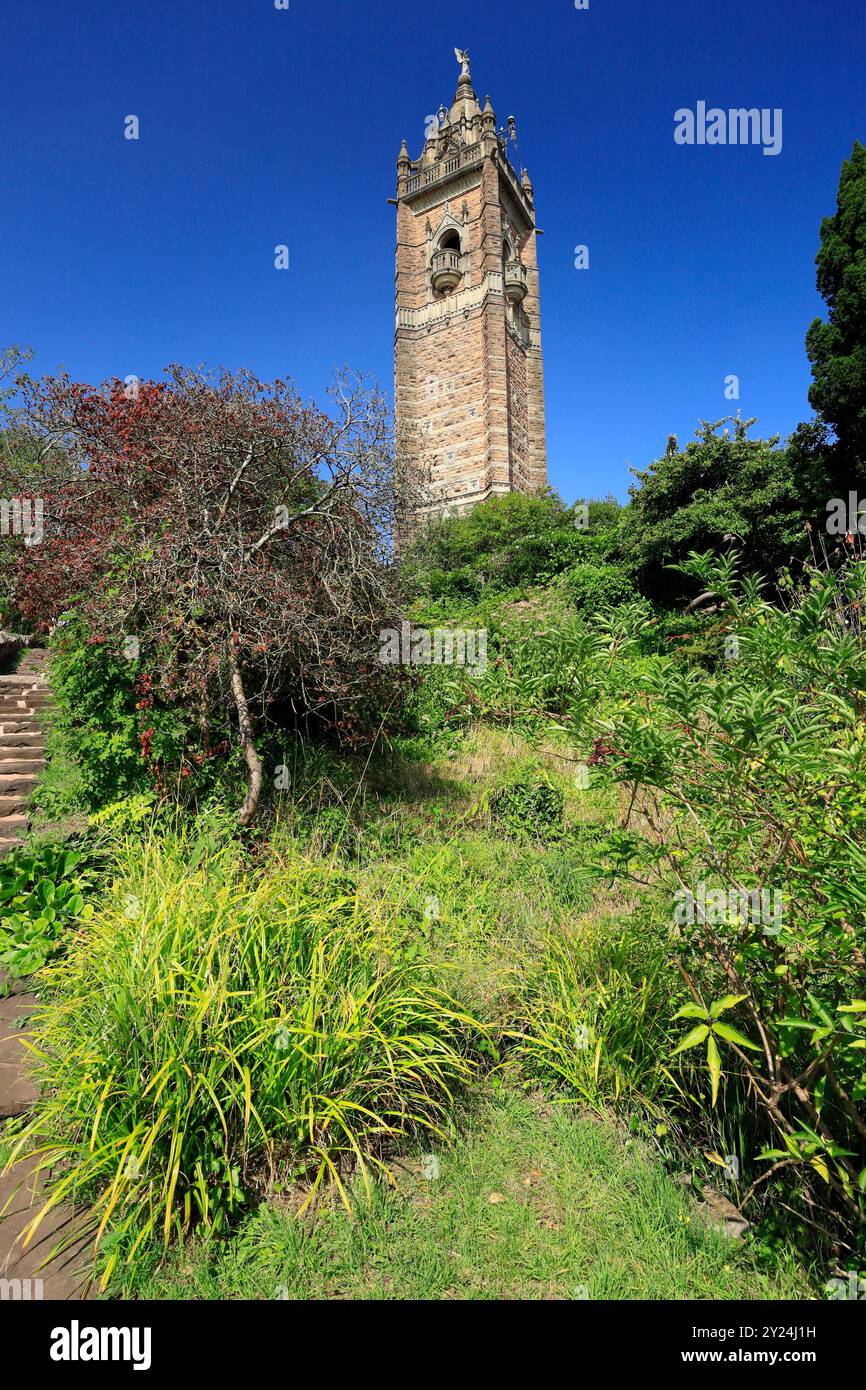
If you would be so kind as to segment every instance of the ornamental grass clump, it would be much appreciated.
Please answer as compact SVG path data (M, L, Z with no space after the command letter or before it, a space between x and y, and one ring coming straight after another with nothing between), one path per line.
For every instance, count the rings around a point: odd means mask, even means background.
M31 1043L42 1103L15 1144L11 1161L29 1155L46 1175L46 1200L25 1235L32 1242L51 1208L72 1200L89 1210L104 1287L119 1261L183 1236L193 1225L223 1234L256 1193L295 1182L306 1208L328 1188L348 1205L347 1181L371 1191L373 1177L387 1172L388 1149L422 1132L435 1141L450 1130L457 1093L476 1071L471 1052L480 1027L414 963L396 964L389 958L387 913L371 910L348 880L297 855L269 861L265 871L246 872L232 843L212 844L204 854L183 832L130 841L118 854L118 877L72 943L64 964L46 973L47 999L34 1021Z

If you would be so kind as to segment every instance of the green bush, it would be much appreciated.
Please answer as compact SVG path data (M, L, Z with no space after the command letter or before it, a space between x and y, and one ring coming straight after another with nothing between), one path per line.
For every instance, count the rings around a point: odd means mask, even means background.
M533 778L528 774L501 787L491 796L490 805L491 815L505 826L512 835L529 836L545 841L561 837L563 827L564 794L541 774Z
M56 736L63 736L65 744L74 748L81 772L80 790L86 807L95 807L143 789L147 781L147 770L141 754L142 723L138 710L137 663L112 654L98 644L88 643L78 623L71 619L57 630L52 645L51 685L54 703L53 722Z
M558 588L578 609L593 613L602 614L619 604L629 601L638 595L632 579L622 566L603 562L581 562L572 566L560 579Z
M388 1149L416 1134L447 1135L458 1090L474 1073L469 1053L478 1028L418 965L389 963L387 919L363 903L350 882L295 855L272 863L263 875L242 872L236 845L182 833L130 841L118 854L116 879L88 926L73 942L63 968L49 972L50 998L35 1018L33 1037L42 1104L15 1145L15 1157L29 1152L48 1177L46 1208L72 1198L89 1204L106 1282L119 1261L156 1242L182 1236L195 1224L223 1232L256 1193L278 1181L303 1183L309 1205L328 1181L345 1197L350 1174L369 1190L371 1173L384 1170Z
M740 1099L746 1093L763 1126L760 1182L774 1178L811 1220L819 1208L855 1232L866 1215L866 1131L861 1114L866 1095L866 1001L863 997L866 884L866 671L861 615L866 594L866 562L855 562L840 572L810 572L781 609L766 602L757 580L737 580L735 560L693 555L687 568L721 603L725 621L718 637L720 664L712 675L684 664L660 664L639 693L625 694L604 721L603 759L651 816L647 836L659 870L659 885L681 937L677 956L692 997L678 1014L671 1057L698 1056L704 1068L704 1103L712 1112L731 1086Z
M619 537L621 558L634 575L643 593L656 603L675 603L693 597L697 591L676 567L694 550L721 549L735 536L750 567L779 568L806 551L805 522L825 519L826 476L821 469L809 486L800 462L800 451L780 444L777 436L767 439L749 438L749 428L756 422L736 415L712 422L700 421L694 438L681 449L671 435L666 452L643 470L635 470L637 482L630 487L630 503L623 511Z
M588 516L568 506L551 490L544 494L531 495L518 492L493 497L460 517L443 517L432 522L414 544L404 562L404 576L412 592L436 599L476 599L483 593L544 584L578 562L599 563L603 569L605 560L614 556L620 508L614 499L588 502Z
M99 642L90 640L80 621L72 615L57 627L52 640L51 684L54 703L48 750L67 765L77 765L70 786L55 787L51 768L37 798L46 814L65 814L71 809L70 796L77 800L78 809L95 810L125 798L157 791L187 802L201 800L218 789L233 789L241 779L238 757L228 757L230 739L212 731L206 747L192 711L182 706L166 707L152 698L150 681L139 660L127 659Z

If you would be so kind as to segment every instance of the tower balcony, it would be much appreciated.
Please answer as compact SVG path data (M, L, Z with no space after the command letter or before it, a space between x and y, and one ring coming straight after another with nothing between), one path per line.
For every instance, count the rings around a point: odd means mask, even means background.
M508 261L504 267L504 287L506 297L511 304L520 304L525 298L528 291L526 267L520 261Z
M435 253L431 260L431 281L434 292L449 294L455 290L463 278L463 270L462 257L458 251L446 248Z

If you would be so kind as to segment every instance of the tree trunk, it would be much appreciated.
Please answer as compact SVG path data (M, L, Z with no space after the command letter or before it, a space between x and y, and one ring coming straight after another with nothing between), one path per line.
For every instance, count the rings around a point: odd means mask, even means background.
M262 782L262 766L254 742L247 700L236 655L232 648L229 659L229 665L231 676L231 684L238 714L240 738L248 770L248 786L247 795L239 813L239 820L242 825L248 825L254 818L258 807Z

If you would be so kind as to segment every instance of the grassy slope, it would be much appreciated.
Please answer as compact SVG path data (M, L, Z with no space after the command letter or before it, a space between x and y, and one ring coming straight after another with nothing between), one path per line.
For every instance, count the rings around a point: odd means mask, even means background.
M695 1216L696 1186L667 1176L658 1158L642 1140L628 1136L600 1105L594 1114L523 1091L521 1076L510 1071L485 1084L454 1148L439 1151L439 1181L423 1181L418 1154L398 1168L399 1192L378 1191L371 1210L360 1200L352 1220L340 1210L321 1212L315 1222L298 1221L281 1196L246 1220L236 1240L220 1246L194 1245L159 1269L118 1284L114 1292L161 1298L556 1298L673 1299L787 1298L808 1296L806 1281L783 1262L771 1276L758 1272L748 1246L708 1232ZM455 753L428 766L401 765L375 790L368 784L362 810L355 786L344 795L357 829L350 849L328 816L318 820L309 850L343 859L354 878L404 906L407 949L419 949L447 970L449 986L493 1025L510 1023L519 976L535 967L546 926L592 928L604 940L630 906L614 895L595 897L579 871L595 828L617 820L616 795L603 786L588 792L571 791L567 749L549 749L541 758L566 792L572 831L563 845L545 846L510 838L487 818L482 797L524 761L539 756L519 738L480 730ZM291 812L279 837L310 826L314 805L308 803L302 819ZM419 928L430 895L437 899L437 917Z
M441 1151L439 1181L423 1182L417 1155L399 1173L399 1192L378 1191L371 1210L360 1204L352 1220L341 1211L323 1211L316 1222L298 1221L279 1198L246 1220L235 1240L219 1245L196 1244L172 1255L161 1269L125 1274L111 1290L116 1295L171 1297L640 1298L784 1298L809 1296L806 1281L783 1261L771 1276L758 1272L748 1247L709 1233L695 1218L696 1186L668 1177L648 1144L628 1136L605 1112L592 1114L520 1091L521 1077L509 1072L477 1094L471 1116L453 1149ZM308 783L296 777L280 835L301 839L315 856L343 859L354 879L403 906L407 945L446 969L449 985L494 1026L509 1027L520 981L539 964L546 928L589 933L604 944L632 906L616 894L593 892L582 872L596 838L618 822L618 793L598 782L590 792L574 789L572 751L564 744L531 745L519 735L477 728L426 765L397 760L389 772L325 768ZM488 814L489 797L515 769L542 766L565 793L568 833L561 843L544 845L508 836ZM57 746L43 785L50 811L63 814L76 800L76 769L67 749ZM425 921L425 906L435 894L436 916Z
M754 1268L746 1251L701 1226L687 1197L634 1142L619 1135L611 1123L505 1091L483 1104L455 1149L441 1154L438 1180L424 1180L418 1158L398 1169L399 1192L378 1194L371 1209L360 1203L353 1219L339 1209L320 1215L312 1225L273 1205L248 1220L236 1241L220 1247L195 1245L135 1285L138 1296L160 1298L423 1299L759 1299L804 1297L803 1285L792 1273L777 1271L772 1280Z

